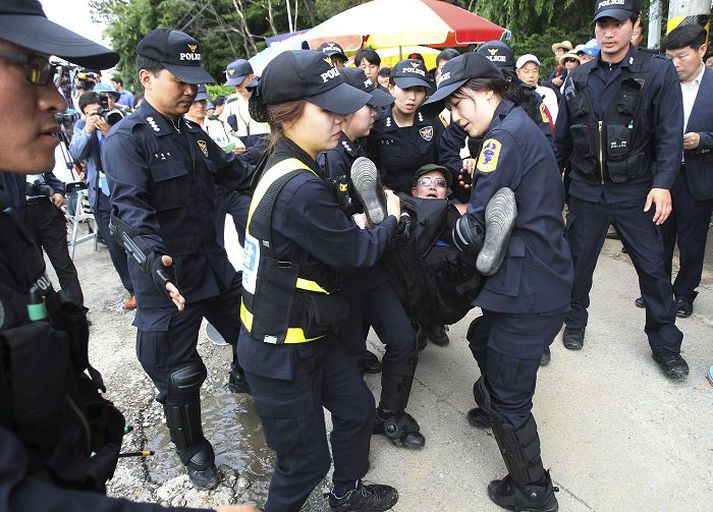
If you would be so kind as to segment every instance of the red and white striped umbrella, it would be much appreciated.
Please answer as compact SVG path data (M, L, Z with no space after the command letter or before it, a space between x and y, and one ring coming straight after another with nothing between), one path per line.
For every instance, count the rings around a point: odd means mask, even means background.
M347 51L358 49L365 44L377 48L417 45L423 45L445 47L462 46L500 39L505 29L471 12L441 0L374 0L343 11L299 36L309 42L311 48L315 48L323 42L332 41L339 43Z

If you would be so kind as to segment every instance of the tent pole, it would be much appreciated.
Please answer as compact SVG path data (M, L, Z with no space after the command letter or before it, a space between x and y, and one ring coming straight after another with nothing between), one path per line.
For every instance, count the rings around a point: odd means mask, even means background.
M402 47L400 44L399 49L399 60L403 60Z

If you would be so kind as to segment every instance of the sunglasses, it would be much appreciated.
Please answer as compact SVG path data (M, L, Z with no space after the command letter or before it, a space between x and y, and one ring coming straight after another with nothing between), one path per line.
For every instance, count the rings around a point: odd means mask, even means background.
M51 63L47 58L34 54L28 55L23 53L0 50L0 57L17 63L24 67L26 71L26 77L29 82L35 85L41 86L45 86L52 82L55 86L59 87L64 70L63 66Z
M425 187L429 187L433 186L443 188L447 187L447 181L443 178L435 178L428 176L423 176L418 179L418 184Z

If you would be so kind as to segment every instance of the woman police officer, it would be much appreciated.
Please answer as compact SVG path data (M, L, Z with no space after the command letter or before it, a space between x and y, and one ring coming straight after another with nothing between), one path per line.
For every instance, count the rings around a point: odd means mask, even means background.
M497 272L486 280L484 287L472 304L482 307L483 315L472 324L468 337L471 349L481 370L481 376L474 386L475 401L488 417L509 473L504 479L492 481L488 488L489 497L497 504L510 510L555 511L558 507L551 479L542 464L537 426L531 412L538 365L543 352L561 328L569 302L573 277L572 261L564 235L562 212L564 193L552 146L524 111L502 97L506 84L502 74L483 55L468 53L447 62L443 69L437 91L427 102L435 109L442 108L444 100L455 121L472 137L482 137L484 141L475 167L473 187L467 213L456 224L454 239L465 252L471 250L470 240L476 240L485 227L486 205L495 192L503 186L514 190L518 213L503 263Z
M315 160L319 152L332 149L338 144L345 115L359 110L372 96L349 86L330 61L319 52L300 50L282 53L267 66L250 100L251 114L260 121L269 121L272 131L271 152L252 198L246 231L241 318L243 326L238 343L246 374L264 430L267 443L276 453L277 460L265 507L266 512L297 511L330 469L330 454L327 444L323 406L332 412L331 444L334 461L333 489L328 502L334 511L388 510L399 498L394 488L382 485L365 485L360 482L369 467L368 456L374 418L374 401L356 366L339 346L330 328L349 314L346 302L333 294L341 288L338 270L375 265L397 230L400 203L394 194L387 194L387 218L371 230L362 230L339 208L330 185Z
M408 448L421 448L426 443L417 422L405 411L408 401L417 363L416 336L408 316L389 281L386 272L378 266L346 276L344 297L349 301L350 315L338 327L340 340L352 356L357 359L365 352L365 343L369 325L373 327L380 339L385 345L385 352L382 363L382 388L374 432L385 435L396 444ZM343 124L340 142L337 147L320 155L327 174L340 183L348 183L352 165L359 156L365 156L364 139L368 135L376 117L376 109L388 106L394 101L393 97L378 89L374 83L357 68L344 68L339 70L349 84L371 95L368 104L349 116Z

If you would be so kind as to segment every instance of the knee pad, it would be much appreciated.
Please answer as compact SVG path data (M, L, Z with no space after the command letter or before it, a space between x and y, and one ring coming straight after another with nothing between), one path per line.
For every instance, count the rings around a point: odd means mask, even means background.
M202 361L196 361L183 366L173 371L169 376L168 383L167 404L182 404L200 397L199 391L202 384L205 380L207 376L207 371L205 366Z

